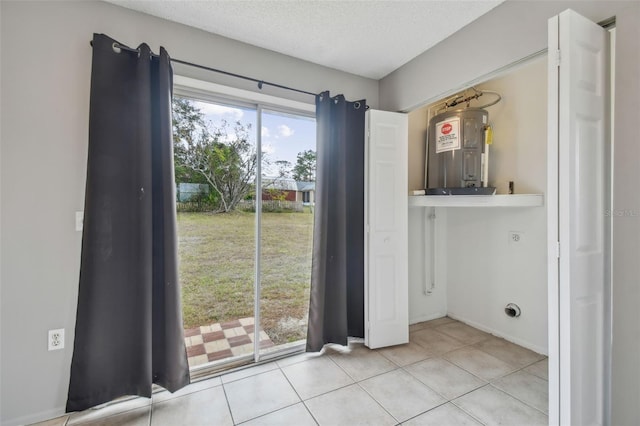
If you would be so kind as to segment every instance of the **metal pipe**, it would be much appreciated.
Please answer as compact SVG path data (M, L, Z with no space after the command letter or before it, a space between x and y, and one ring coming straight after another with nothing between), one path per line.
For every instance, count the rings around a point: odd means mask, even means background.
M430 286L428 290L427 289L427 294L432 294L436 286L436 246L437 248L436 239L436 225L435 227L436 218L435 207L432 207L429 215L430 223L430 234L431 244L430 257L431 261L430 276Z
M479 90L472 87L470 89L476 93L463 98L463 94L467 91L466 90L460 93L462 94L457 94L433 106L437 114L441 111L446 110L455 106L461 104L467 103L467 107L469 107L469 103L474 100L478 100L482 95L487 94L495 95L496 99L486 104L478 106L473 107L483 109L494 105L501 101L501 95L495 91L487 90Z

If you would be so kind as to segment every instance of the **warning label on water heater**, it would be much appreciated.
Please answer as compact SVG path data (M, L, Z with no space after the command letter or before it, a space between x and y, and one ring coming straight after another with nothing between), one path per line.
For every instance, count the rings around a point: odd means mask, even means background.
M436 137L436 153L456 150L460 148L460 140L459 136L460 124L460 118L456 117L436 123L436 127L435 131Z

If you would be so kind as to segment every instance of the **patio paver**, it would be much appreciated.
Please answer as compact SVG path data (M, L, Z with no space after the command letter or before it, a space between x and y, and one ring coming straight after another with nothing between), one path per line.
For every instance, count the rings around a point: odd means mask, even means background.
M185 330L185 342L187 351L188 361L190 367L230 357L253 352L254 332L254 317L249 317L223 323L215 323ZM260 348L266 348L274 346L268 335L260 329Z

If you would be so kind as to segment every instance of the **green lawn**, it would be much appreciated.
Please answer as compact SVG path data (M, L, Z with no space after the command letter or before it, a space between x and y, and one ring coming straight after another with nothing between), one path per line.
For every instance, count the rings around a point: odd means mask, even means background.
M243 212L236 212L227 214L195 213L178 213L178 231L184 324L186 328L253 316L254 300L255 214ZM308 311L313 215L309 213L264 213L262 234L261 325L276 345L305 338Z

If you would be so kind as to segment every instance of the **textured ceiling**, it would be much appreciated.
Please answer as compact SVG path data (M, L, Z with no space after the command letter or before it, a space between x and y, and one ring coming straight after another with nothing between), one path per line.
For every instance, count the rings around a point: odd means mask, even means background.
M375 79L380 79L498 5L505 0L413 0L363 0L359 1L323 0L210 0L206 1L172 0L106 0L111 3L159 17L332 68Z

